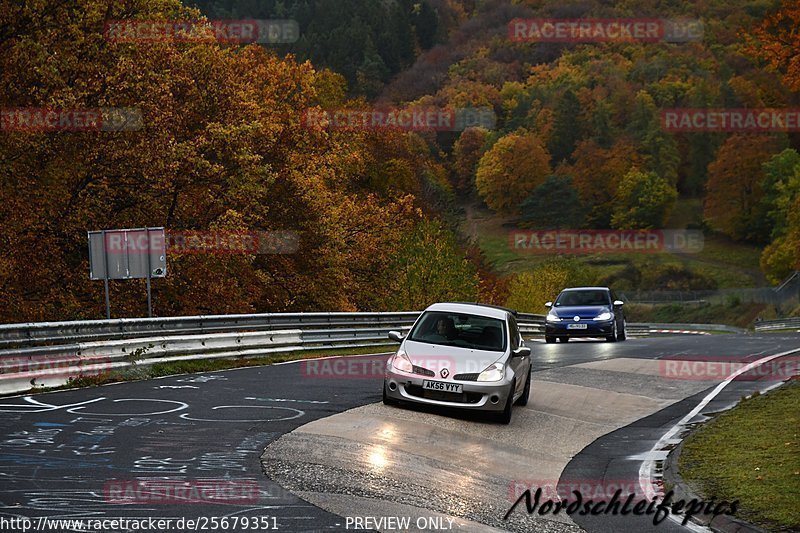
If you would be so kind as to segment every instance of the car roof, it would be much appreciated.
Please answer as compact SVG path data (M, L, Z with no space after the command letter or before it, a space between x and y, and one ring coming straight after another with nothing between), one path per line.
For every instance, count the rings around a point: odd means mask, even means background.
M493 306L485 304L460 302L441 302L429 306L425 311L443 311L470 314L501 319L505 319L508 314L513 314L512 310L497 306Z
M561 291L564 292L571 291L586 290L600 290L609 291L611 290L607 287L573 287L569 288L566 288Z

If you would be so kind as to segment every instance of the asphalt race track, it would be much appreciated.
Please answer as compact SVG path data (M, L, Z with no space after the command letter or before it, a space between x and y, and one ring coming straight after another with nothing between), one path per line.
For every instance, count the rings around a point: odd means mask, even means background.
M369 521L364 518L412 517L410 530L508 531L673 531L684 529L669 520L655 527L649 518L528 516L521 504L506 522L502 519L520 488L550 483L566 487L594 480L634 483L644 455L675 421L688 413L719 380L671 379L663 375L662 358L701 356L717 359L763 356L800 348L799 334L652 337L617 343L587 341L553 344L533 343L535 372L531 400L525 408L516 407L510 426L501 426L476 415L434 412L427 409L386 407L380 402L379 360L373 356L347 359L364 363L348 366L339 359L197 374L0 400L0 502L0 529L4 531L236 531L342 531L356 526L396 532L398 523ZM775 382L735 382L709 406L709 411L725 408L747 391L774 386ZM83 524L47 522L43 519L84 519ZM140 519L172 520L160 524L131 522Z

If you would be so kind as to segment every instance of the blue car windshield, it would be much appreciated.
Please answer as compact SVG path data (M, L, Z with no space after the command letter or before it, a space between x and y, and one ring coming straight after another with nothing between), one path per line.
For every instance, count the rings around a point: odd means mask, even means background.
M469 314L439 311L427 311L413 329L409 337L412 341L490 351L506 351L506 331L503 320Z
M555 307L590 306L606 306L611 304L608 291L590 290L585 291L565 291L560 294L555 303Z

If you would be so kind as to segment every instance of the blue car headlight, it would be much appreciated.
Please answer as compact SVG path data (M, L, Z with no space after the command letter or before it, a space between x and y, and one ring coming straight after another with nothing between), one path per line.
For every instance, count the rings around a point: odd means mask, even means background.
M547 314L546 319L547 322L560 322L561 320L557 315L548 313L550 314Z
M611 312L606 311L596 316L594 320L601 321L605 321L610 320L614 317L613 316Z

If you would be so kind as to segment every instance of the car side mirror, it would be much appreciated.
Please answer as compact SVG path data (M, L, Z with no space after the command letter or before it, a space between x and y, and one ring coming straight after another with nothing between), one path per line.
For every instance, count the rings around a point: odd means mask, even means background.
M526 346L522 346L513 351L512 356L515 357L523 357L530 356L531 354L531 348Z
M389 339L399 343L403 341L404 337L404 336L401 332L395 331L391 331L387 334Z
M547 308L551 308L553 304L549 301L550 302L547 302L543 305Z
M623 306L624 304L624 302L620 300L615 300L613 303L614 306Z

